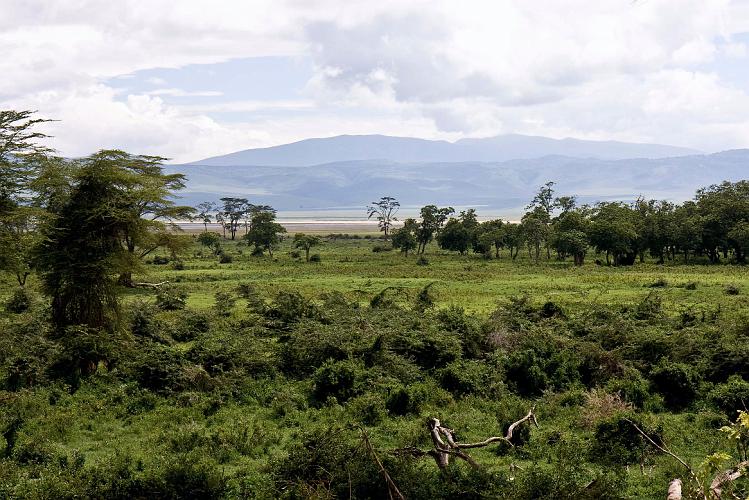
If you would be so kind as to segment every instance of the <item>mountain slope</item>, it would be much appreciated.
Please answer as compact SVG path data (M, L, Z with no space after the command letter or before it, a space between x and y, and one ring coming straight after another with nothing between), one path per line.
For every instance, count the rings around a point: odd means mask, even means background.
M345 161L384 159L404 163L427 162L456 162L473 161L496 162L518 159L538 158L550 155L560 155L582 158L613 159L636 158L659 158L690 155L698 152L690 149L664 145L627 143L611 141L589 141L574 139L564 139L560 140L541 137L517 135L506 135L489 138L460 140L454 143L421 139L375 135L345 135L337 137L309 139L289 144L266 148L250 149L194 162L195 165L237 166L257 165L268 166L304 166Z
M404 206L416 207L430 203L445 205L481 207L479 213L509 217L517 216L537 188L546 181L553 180L559 193L578 195L581 202L593 202L608 199L632 200L641 195L652 198L682 200L691 198L697 188L727 180L749 179L749 150L737 150L709 155L694 155L675 158L612 160L586 159L557 156L496 162L444 162L404 163L382 160L336 162L304 168L293 167L185 165L168 166L167 171L185 173L188 177L187 189L182 193L188 203L217 199L222 196L243 196L255 203L270 204L280 210L318 211L323 209L342 210L341 217L362 216L365 204L385 195L396 196Z

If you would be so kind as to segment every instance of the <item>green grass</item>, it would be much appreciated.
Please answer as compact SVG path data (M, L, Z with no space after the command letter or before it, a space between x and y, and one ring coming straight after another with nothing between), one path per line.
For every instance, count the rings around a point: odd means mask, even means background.
M487 260L476 254L461 255L441 251L433 244L427 250L428 266L418 266L415 255L404 256L397 252L372 252L372 247L388 245L379 240L335 240L315 249L322 259L319 263L307 263L290 257L291 243L287 240L272 257L251 257L248 247L232 242L224 243L225 250L234 257L232 264L221 264L212 256L196 257L197 246L184 261L185 270L173 271L170 265L148 265L139 280L155 282L169 281L189 293L188 305L197 308L211 307L216 290L230 290L241 283L251 283L268 298L279 290L296 290L311 296L333 291L342 292L353 300L368 301L370 297L388 286L403 289L403 298L412 297L427 284L433 283L439 305L458 305L473 313L489 313L501 301L512 295L527 294L536 302L553 301L572 309L594 302L616 305L636 303L653 290L648 286L663 277L669 286L655 289L661 296L666 310L675 313L684 308L708 304L731 310L747 308L749 295L726 295L723 289L733 283L749 293L749 268L735 265L684 265L679 261L662 265L648 262L629 267L596 266L594 255L589 256L584 267L575 267L569 262L542 259L538 264L522 255L514 262L505 254L499 259ZM130 296L148 296L148 291L131 291ZM684 288L687 283L696 283L695 291Z

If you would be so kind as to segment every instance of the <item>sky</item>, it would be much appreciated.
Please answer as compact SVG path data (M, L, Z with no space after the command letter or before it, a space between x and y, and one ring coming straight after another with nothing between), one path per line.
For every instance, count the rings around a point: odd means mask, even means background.
M161 155L181 163L244 149L282 144L307 138L349 134L382 134L449 140L514 133L552 137L651 142L690 147L709 152L749 146L749 0L489 0L485 1L355 0L179 0L0 0L0 109L31 109L58 122L47 125L51 145L65 156L81 156L103 148L119 148L133 153Z

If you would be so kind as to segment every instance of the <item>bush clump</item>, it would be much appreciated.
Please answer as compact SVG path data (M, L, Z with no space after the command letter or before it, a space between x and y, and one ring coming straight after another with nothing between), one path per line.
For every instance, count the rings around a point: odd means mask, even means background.
M156 300L156 306L160 309L164 311L181 310L185 308L186 306L187 293L174 287L161 287L157 293Z

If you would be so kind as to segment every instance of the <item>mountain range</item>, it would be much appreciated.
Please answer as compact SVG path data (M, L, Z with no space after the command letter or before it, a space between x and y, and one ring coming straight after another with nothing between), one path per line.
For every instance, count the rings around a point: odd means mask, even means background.
M273 166L304 166L345 161L368 160L387 160L406 163L419 162L463 162L470 161L493 162L557 155L581 158L614 159L637 158L658 158L680 156L700 153L692 149L663 145L570 139L554 139L542 137L512 134L486 138L462 139L455 142L379 135L344 135L327 138L314 138L274 147L250 149L197 161L192 164L199 165L242 166L252 165Z
M402 202L404 215L415 214L417 207L430 203L460 207L476 207L481 215L517 218L539 186L548 181L555 181L558 194L577 195L580 201L590 203L605 200L632 200L640 196L679 201L691 198L697 188L727 180L738 180L749 177L749 150L733 150L711 154L665 145L585 141L573 139L557 139L512 135L486 139L464 139L455 143L383 136L341 136L325 139L312 139L270 148L252 149L181 165L167 165L166 171L185 173L188 179L182 202L192 204L225 196L247 197L252 203L271 204L285 215L326 219L363 217L365 205L385 195L394 196Z

